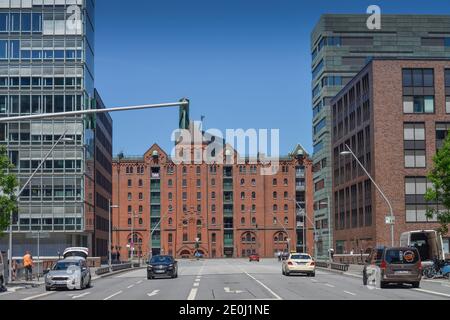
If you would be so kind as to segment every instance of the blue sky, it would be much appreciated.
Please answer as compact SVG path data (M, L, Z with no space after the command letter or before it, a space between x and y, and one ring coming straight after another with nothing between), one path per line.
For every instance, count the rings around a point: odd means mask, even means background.
M191 99L191 118L198 120L205 115L205 128L232 129L254 129L280 128L281 153L287 154L298 142L312 152L312 133L310 33L322 13L365 13L368 6L372 4L380 5L383 13L411 13L450 14L450 2L438 0L379 1L353 0L318 0L312 1L291 0L97 0L96 15L96 86L108 107L129 105L178 101L182 96ZM113 114L114 126L114 155L122 151L129 155L142 155L155 141L169 152L174 144L170 140L171 132L177 127L178 109L161 109Z

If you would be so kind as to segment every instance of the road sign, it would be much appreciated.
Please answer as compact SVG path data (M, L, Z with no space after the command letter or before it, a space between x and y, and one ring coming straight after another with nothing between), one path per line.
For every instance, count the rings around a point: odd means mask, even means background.
M42 239L46 239L50 238L50 234L49 233L45 233L34 232L26 234L26 238L29 239L38 239L38 238Z
M385 220L387 225L391 225L395 224L395 217L387 216Z

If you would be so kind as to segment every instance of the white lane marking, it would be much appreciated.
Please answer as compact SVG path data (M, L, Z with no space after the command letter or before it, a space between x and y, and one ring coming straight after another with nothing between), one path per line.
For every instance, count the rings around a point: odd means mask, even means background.
M278 300L283 300L283 299L267 286L263 283L248 273L246 272L241 268L242 272L244 273L259 284L263 287Z
M327 286L331 288L335 288L335 286L330 284L324 284Z
M109 300L114 297L121 294L123 291L118 291L120 292L117 292L105 298L104 301Z
M192 285L195 287L199 287L200 284L197 282Z
M134 285L131 285L126 288L129 289L130 289L134 287Z
M310 280L314 283L318 283L318 280L312 279Z
M12 291L7 291L9 292L1 293L0 296L3 296L13 293Z
M428 290L420 289L414 289L412 290L416 291L429 294L443 296L449 298L450 298L450 294L446 294L438 292Z
M190 293L187 299L187 300L191 301L195 300L198 290L198 288L193 288Z
M144 281L142 280L139 281L135 284L138 285L142 283Z
M92 293L89 292L88 292L78 295L73 296L72 299L75 299L84 297Z
M243 293L245 292L240 290L230 291L232 290L228 287L225 287L224 289L226 293L239 294Z
M54 292L47 292L45 293L29 297L22 299L22 301L27 301L36 299L50 295L56 293Z
M354 296L355 296L357 295L353 293L348 291L344 291L344 293Z
M150 297L155 296L161 291L159 290L155 290L151 293L146 294Z
M196 279L195 282L200 282L202 280L200 279Z

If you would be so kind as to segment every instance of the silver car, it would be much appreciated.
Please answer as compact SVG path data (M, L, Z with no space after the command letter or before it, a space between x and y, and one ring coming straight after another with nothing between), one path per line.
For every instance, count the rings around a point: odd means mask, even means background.
M69 257L65 259L57 262L53 267L53 268L45 271L45 286L47 291L54 289L82 290L91 286L91 275L90 270L85 259L81 257Z

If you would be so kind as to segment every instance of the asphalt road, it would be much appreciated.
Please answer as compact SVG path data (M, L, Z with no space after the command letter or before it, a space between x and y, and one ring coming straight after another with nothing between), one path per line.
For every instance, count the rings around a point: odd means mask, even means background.
M220 260L192 261L179 261L179 279L146 280L146 270L135 270L110 277L99 279L93 282L93 287L82 291L56 291L48 292L42 287L0 294L0 300L450 300L450 283L438 281L423 281L420 289L413 289L407 286L397 286L386 289L369 288L362 285L362 279L357 276L343 275L326 271L317 271L317 276L313 278L302 276L283 277L281 273L281 264L274 260L264 260L259 263L250 263L245 260Z

